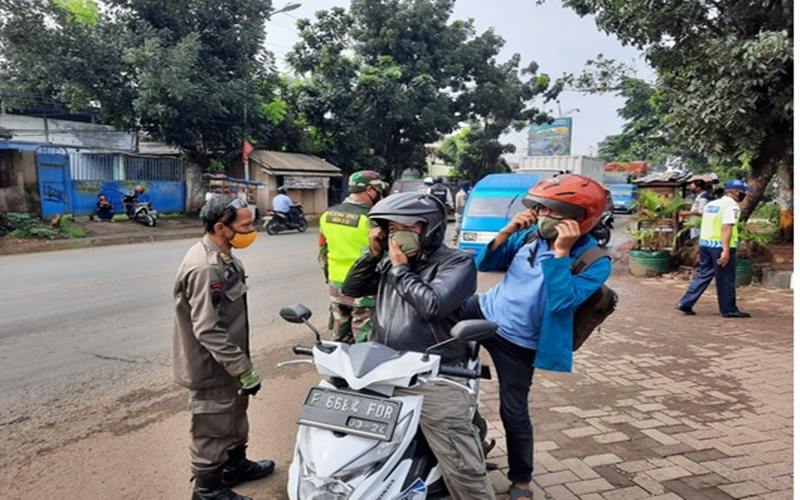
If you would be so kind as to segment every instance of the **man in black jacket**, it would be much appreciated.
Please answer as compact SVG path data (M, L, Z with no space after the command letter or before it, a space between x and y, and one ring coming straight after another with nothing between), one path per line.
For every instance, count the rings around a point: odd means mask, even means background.
M384 344L399 351L423 351L429 347L450 338L450 329L456 324L459 307L477 289L477 273L472 257L443 245L446 227L446 207L432 195L420 193L400 193L382 200L371 209L369 217L377 225L370 232L370 248L354 264L343 286L342 292L351 296L376 295L376 306L373 316L373 332L370 340ZM448 384L433 382L400 391L409 394L423 396L421 428L439 463L448 489L453 499L494 499L494 494L486 473L485 461L477 428L472 422L477 406L477 396ZM466 360L466 345L455 341L434 353L441 355L443 364L461 365Z

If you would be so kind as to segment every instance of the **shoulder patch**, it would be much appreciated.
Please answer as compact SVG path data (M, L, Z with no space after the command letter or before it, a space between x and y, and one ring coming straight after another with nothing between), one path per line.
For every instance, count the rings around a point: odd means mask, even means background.
M221 303L224 291L224 282L211 282L210 286L211 290L211 296L212 304L214 308L219 308L220 303Z

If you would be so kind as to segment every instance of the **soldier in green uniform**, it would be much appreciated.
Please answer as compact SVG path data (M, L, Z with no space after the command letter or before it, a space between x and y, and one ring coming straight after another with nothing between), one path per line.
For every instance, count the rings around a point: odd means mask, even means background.
M377 172L366 170L353 173L348 182L349 196L344 202L329 209L320 217L320 248L319 261L323 270L331 299L329 327L336 340L353 343L367 340L371 332L371 318L375 303L374 296L360 297L350 297L341 293L341 287L350 269L369 243L369 233L371 226L367 215L371 207L385 195L389 187Z

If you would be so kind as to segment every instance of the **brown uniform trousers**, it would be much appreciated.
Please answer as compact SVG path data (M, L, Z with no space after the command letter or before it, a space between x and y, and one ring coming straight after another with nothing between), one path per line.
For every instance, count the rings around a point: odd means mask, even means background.
M238 395L241 385L238 378L253 367L249 357L249 336L244 268L238 259L224 252L206 236L188 250L179 268L174 293L176 313L173 340L173 370L178 384L190 389L191 431L191 468L194 476L217 472L224 465L229 450L246 443L248 438L247 397Z
M477 408L477 398L465 391L440 382L435 382L412 388L398 389L395 393L424 396L420 424L426 440L439 463L446 486L453 500L494 500L495 494L487 473L484 454L477 427L473 424L473 417Z

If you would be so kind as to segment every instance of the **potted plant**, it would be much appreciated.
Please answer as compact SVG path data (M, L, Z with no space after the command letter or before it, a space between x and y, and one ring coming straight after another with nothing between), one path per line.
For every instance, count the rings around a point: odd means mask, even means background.
M636 276L650 276L659 275L669 271L670 259L670 251L673 239L669 235L674 232L674 215L689 202L682 198L669 198L647 189L639 191L639 195L636 205L636 211L633 218L637 228L630 232L637 240L637 244L629 254L629 271Z
M768 243L770 239L770 235L768 231L756 231L749 225L744 222L738 222L739 243L737 248L736 263L736 276L735 281L737 287L751 284L753 275L752 264L752 258L756 247L763 246Z

